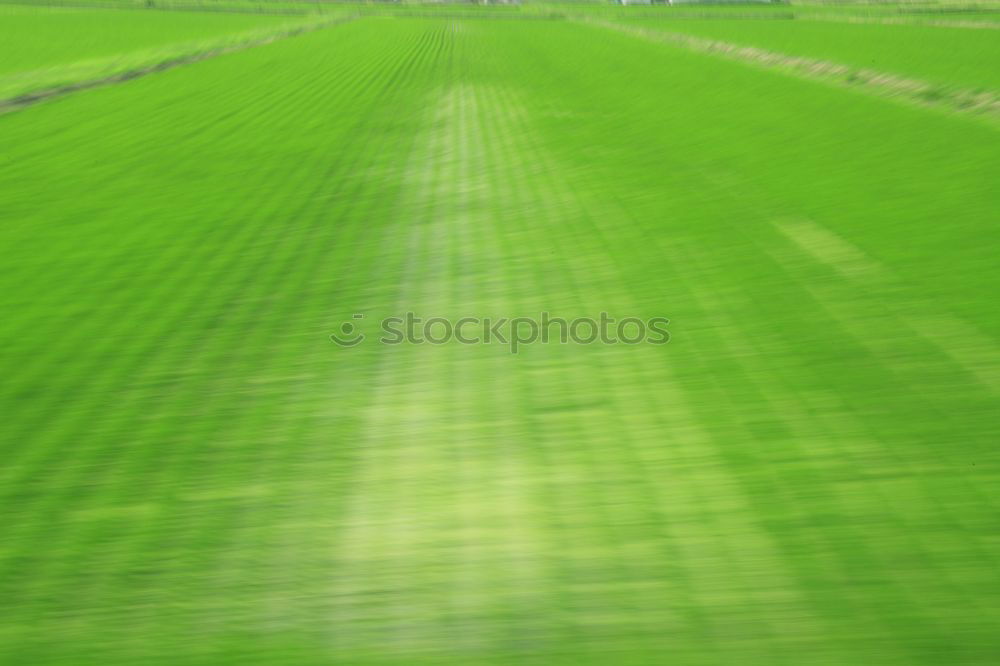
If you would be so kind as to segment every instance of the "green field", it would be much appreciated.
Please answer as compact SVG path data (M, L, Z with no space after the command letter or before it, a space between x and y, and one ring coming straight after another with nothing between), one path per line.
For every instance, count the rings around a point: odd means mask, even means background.
M197 41L264 27L282 19L249 15L225 15L185 12L96 11L87 9L41 11L36 8L0 5L0 11L5 39L0 45L0 76L101 58L120 57L144 50L173 45L179 42Z
M249 44L332 21L344 14L344 9L319 16L272 16L155 11L34 8L0 4L1 34L5 38L0 44L0 102L65 86L112 77L172 61L182 60Z
M0 115L0 411L0 665L660 666L986 666L1000 659L998 462L1000 370L998 125L989 117L928 107L682 48L573 18L597 15L630 27L637 19L620 12L561 7L509 9L509 13L408 18L396 9L94 89L59 96ZM1000 33L990 30L809 21L671 21L657 17L642 24L995 92ZM133 62L281 24L288 18L150 11L27 9L0 9L0 64L6 77L58 65L82 82L96 71L72 64L97 57ZM561 317L669 317L670 344L487 344L379 344L379 320L412 312L425 317L538 317L542 311ZM343 322L356 322L368 338L350 349L330 341Z
M662 12L659 17L631 18L629 24L768 49L792 55L825 59L852 66L919 78L943 85L955 85L970 88L1000 89L1000 37L995 30L979 30L950 27L905 24L895 25L841 23L841 21L678 19Z

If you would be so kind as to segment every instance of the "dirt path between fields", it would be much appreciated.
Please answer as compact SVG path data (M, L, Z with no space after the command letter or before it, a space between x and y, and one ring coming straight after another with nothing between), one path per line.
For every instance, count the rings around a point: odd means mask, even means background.
M356 15L338 17L327 21L297 26L261 37L250 38L246 41L173 57L148 65L127 70L110 75L42 89L0 100L0 115L17 111L42 102L62 97L77 92L126 82L141 77L228 54L268 44L354 20Z
M781 70L807 78L821 80L859 89L885 97L897 98L924 106L980 117L996 123L1000 121L1000 93L992 91L950 88L924 81L870 69L856 67L826 60L791 55L755 47L659 30L620 24L608 21L584 20L589 23L638 37L685 47L689 50L716 55L773 69Z

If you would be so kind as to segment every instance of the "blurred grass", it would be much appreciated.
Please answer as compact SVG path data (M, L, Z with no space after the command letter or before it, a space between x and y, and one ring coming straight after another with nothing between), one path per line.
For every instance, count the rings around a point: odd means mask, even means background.
M985 664L997 654L995 507L998 352L995 131L977 124L573 23L369 19L0 116L6 164L0 175L0 241L8 252L0 275L3 467L0 476L0 662L31 664L850 664ZM380 318L408 311L437 316L598 315L670 316L673 342L665 347L533 346L512 357L503 346L388 347L372 344ZM326 335L360 311L371 340L351 350L333 347Z
M173 12L165 13L125 11L61 10L19 6L0 7L0 75L70 64L93 59L110 58L126 53L170 46L174 44L214 38L231 33L269 27L281 20L270 17Z
M18 96L102 79L158 65L252 44L323 24L327 17L266 17L233 15L75 10L53 10L37 12L23 10L7 13L0 30L0 101L12 99Z
M916 25L890 25L800 21L669 20L634 19L631 24L762 48L790 55L824 59L854 67L919 78L942 86L992 90L1000 90L1000 37L992 30L973 30L951 27Z

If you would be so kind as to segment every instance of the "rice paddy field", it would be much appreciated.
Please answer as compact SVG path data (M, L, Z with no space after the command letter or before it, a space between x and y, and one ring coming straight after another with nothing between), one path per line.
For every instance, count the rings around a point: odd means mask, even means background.
M0 534L0 664L88 666L254 664L392 666L559 665L980 666L1000 662L998 454L1000 439L1000 269L999 33L990 27L944 25L890 9L528 6L501 8L319 6L297 14L18 5L0 6ZM669 318L669 344L459 344L380 344L380 321L410 312L454 322L464 317ZM346 321L366 338L354 347L334 343ZM991 9L980 7L963 22L992 23Z
M912 23L887 26L877 23L795 20L727 20L723 18L680 19L666 15L627 19L628 23L661 30L762 48L794 56L821 58L857 68L871 68L881 72L918 77L944 86L953 85L991 90L1000 89L1000 50L996 30ZM956 58L953 53L957 45L968 57Z

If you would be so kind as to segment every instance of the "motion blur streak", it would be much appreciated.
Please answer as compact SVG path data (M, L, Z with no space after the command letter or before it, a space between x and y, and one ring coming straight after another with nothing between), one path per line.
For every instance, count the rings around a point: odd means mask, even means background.
M1000 98L1000 33L995 6L615 5L349 5L278 0L77 0L74 7L0 3L0 304L0 452L0 664L103 666L214 664L396 666L548 665L975 666L1000 656L996 525L1000 389L997 115L991 104ZM482 321L599 320L669 321L669 344L492 343L445 337L432 344L377 342L407 312L483 333Z

